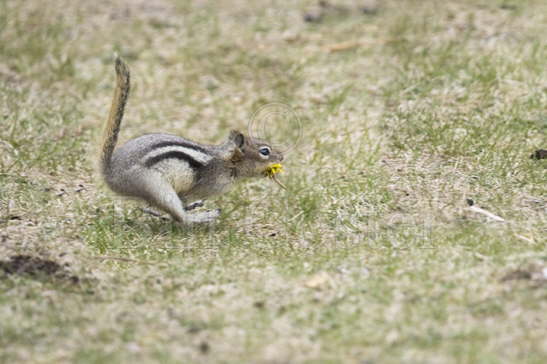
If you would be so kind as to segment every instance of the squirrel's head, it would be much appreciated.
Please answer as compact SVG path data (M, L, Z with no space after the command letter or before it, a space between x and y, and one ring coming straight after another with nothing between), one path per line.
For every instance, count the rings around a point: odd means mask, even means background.
M238 176L245 177L254 177L263 176L268 167L273 164L283 161L283 154L268 143L259 139L249 137L238 131L233 130L230 134L228 141L231 151L230 160L236 168Z

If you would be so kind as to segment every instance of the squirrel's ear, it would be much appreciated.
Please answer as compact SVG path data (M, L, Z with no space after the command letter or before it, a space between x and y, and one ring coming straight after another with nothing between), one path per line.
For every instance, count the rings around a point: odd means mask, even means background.
M230 133L228 140L228 144L225 157L222 159L229 160L233 163L240 162L243 158L244 154L243 149L242 151L245 141L245 136L240 132L233 129Z
M242 148L245 142L245 136L241 132L234 130L233 129L230 133L229 139L235 144L237 148Z

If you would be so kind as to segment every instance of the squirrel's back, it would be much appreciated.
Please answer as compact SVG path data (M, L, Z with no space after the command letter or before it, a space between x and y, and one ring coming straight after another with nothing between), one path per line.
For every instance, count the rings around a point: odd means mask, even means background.
M175 135L159 133L156 134L146 134L130 140L115 150L111 159L111 170L117 172L105 174L105 180L111 189L123 195L140 197L141 185L147 180L146 176L152 173L160 175L164 179L169 182L177 193L184 193L202 198L221 192L224 188L202 190L199 186L195 192L191 189L200 183L204 186L216 185L214 180L221 179L225 180L224 185L229 184L229 172L225 162L221 157L219 146L199 144Z

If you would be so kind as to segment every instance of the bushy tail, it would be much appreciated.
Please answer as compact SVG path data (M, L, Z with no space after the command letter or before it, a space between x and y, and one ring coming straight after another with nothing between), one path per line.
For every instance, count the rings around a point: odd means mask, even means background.
M123 60L117 57L115 61L116 81L116 87L108 119L105 124L103 134L100 158L101 170L103 175L107 175L110 169L111 158L117 142L118 135L130 89L130 73L128 67Z

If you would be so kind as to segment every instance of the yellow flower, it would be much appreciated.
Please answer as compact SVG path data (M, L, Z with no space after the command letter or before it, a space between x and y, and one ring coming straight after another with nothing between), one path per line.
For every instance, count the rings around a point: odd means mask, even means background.
M283 167L280 163L276 163L267 167L264 171L264 175L270 178L275 182L281 187L286 190L286 187L276 178L276 174L279 173L283 171Z
M274 175L283 171L283 167L280 163L276 163L267 167L264 172L265 176L270 177L274 177Z

